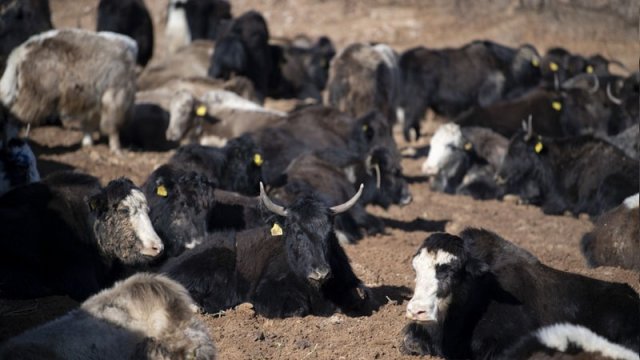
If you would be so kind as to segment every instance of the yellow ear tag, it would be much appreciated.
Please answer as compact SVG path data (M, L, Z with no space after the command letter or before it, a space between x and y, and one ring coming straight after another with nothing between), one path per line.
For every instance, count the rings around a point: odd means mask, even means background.
M93 199L89 201L89 206L92 211L96 210L97 205L95 200Z
M272 236L282 236L283 234L283 230L278 223L274 223L270 231Z
M543 150L543 144L541 142L537 142L534 147L534 151L538 154Z
M536 57L531 60L531 62L532 66L537 67L539 67L540 63L539 58Z
M464 148L466 151L470 151L473 147L472 143L468 142L464 144Z
M562 107L562 103L558 101L553 101L552 104L552 108L557 111L561 111Z
M367 126L366 124L362 126L362 131L365 132L368 130L368 124Z
M156 194L161 197L167 197L168 194L167 191L166 187L163 185L159 185L156 190Z
M264 161L260 154L259 153L255 153L254 156L253 161L256 166L260 166L262 165Z
M202 117L206 115L207 113L207 107L205 105L201 105L197 107L196 111L196 115Z
M553 72L554 72L558 71L559 67L558 66L555 62L551 62L549 65L549 69Z
M588 74L592 74L594 70L593 66L590 65L586 67L586 71Z

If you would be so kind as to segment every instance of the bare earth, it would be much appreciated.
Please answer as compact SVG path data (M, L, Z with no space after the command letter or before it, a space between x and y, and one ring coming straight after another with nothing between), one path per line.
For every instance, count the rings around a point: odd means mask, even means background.
M398 349L400 331L406 323L404 316L405 306L412 293L414 275L409 262L420 243L433 231L459 232L469 225L489 229L525 248L552 267L610 281L626 282L640 292L640 274L616 268L587 269L579 249L580 238L593 227L589 220L545 215L537 208L496 201L476 201L470 198L431 192L419 166L426 155L428 135L413 145L419 156L403 159L404 172L409 177L414 201L404 208L393 207L387 210L371 208L371 212L388 220L390 227L385 235L366 238L356 245L347 246L346 250L357 274L371 289L379 307L371 317L350 318L340 314L327 318L312 316L279 320L265 319L245 307L215 315L202 315L215 339L221 359L402 359ZM540 10L518 8L519 3L540 3L535 1L500 0L476 2L466 0L448 1L372 0L368 1L254 0L234 0L234 16L253 8L264 12L273 36L292 36L299 33L330 36L339 48L356 41L388 42L399 50L419 45L431 47L458 46L474 39L486 38L512 45L528 42L543 50L557 44L585 54L598 53L621 60L630 68L636 68L639 54L638 25L600 11L572 8L567 0L550 1L557 7ZM126 152L120 157L112 156L104 142L92 148L80 148L81 133L53 127L32 128L31 137L42 175L61 169L74 168L97 176L104 182L125 175L140 185L152 170L170 157L172 153ZM29 301L0 302L0 340L59 315L76 305L66 298L49 298ZM93 28L97 0L51 0L54 26ZM165 52L162 48L166 0L146 0L156 23L156 60ZM619 3L615 1L593 1L594 4ZM433 132L435 124L430 123L426 132ZM397 136L400 148L408 146ZM271 106L283 107L278 102L267 102Z

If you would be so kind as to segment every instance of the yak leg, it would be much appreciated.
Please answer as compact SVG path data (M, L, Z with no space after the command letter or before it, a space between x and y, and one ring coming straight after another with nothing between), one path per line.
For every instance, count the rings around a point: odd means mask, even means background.
M109 89L103 94L102 101L102 108L100 122L100 131L109 136L109 147L112 152L119 153L121 148L119 133L120 129L124 124L129 113L131 98L124 89L119 90Z

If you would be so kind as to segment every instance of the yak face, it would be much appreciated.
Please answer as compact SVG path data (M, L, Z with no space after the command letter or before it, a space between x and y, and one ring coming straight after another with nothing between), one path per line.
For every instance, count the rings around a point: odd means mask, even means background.
M456 148L462 148L464 144L463 136L460 127L456 124L450 122L439 127L430 141L430 148L428 156L422 166L422 172L427 175L434 176L451 161L451 157L456 153Z
M316 198L310 195L306 195L296 200L287 210L287 216L283 223L275 222L271 232L273 236L275 227L283 224L283 233L288 262L290 267L299 278L304 279L314 286L319 286L331 277L331 269L328 258L329 242L334 235L333 230L333 220L327 206Z
M10 189L19 185L32 183L41 180L37 169L36 158L27 142L21 139L13 138L8 143L6 147L0 151L0 195L4 193Z
M99 193L90 197L88 203L91 212L95 218L94 231L99 246L106 255L112 258L117 259L128 265L133 265L145 263L162 253L164 245L156 233L149 218L149 210L145 196L130 180L123 178L112 181Z
M464 251L464 244L462 238L444 233L437 233L428 237L412 259L412 265L416 274L414 295L407 306L406 316L413 321L422 322L442 322L446 315L447 310L451 302L454 289L464 276L466 255Z
M179 141L185 138L188 133L192 131L194 135L198 136L202 131L203 121L212 124L219 121L208 114L208 110L206 105L196 98L189 92L185 90L181 90L176 92L170 103L170 121L165 136L168 141Z
M259 183L262 179L262 166L264 161L263 154L248 134L243 136L230 140L224 148L225 154L225 162L220 175L222 178L221 183L225 185L225 190L233 191L250 196L258 196Z
M349 149L355 153L362 154L367 153L371 149L379 146L387 148L392 154L394 159L400 162L400 156L397 152L397 146L393 137L387 119L378 111L372 111L357 120L351 131L351 135L349 139Z
M540 67L540 63L541 59L536 49L532 45L526 44L517 49L517 50L511 64L511 70L515 83L523 85L534 86L539 82L541 74Z
M543 142L540 137L532 136L529 138L522 132L517 132L510 141L506 156L497 174L496 179L498 185L506 185L507 192L519 192L521 189L530 187L537 183L542 179L544 170L548 167L543 158L547 150Z
M151 206L150 217L154 227L166 245L165 253L170 257L179 255L185 249L194 247L202 242L207 229L207 216L212 205L214 197L213 192L215 185L204 176L193 172L186 172L164 165L156 170L145 185L145 193Z
M393 204L397 204L403 206L408 204L412 201L412 197L405 179L402 173L402 169L398 162L394 161L393 154L387 149L383 147L378 147L372 151L367 160L365 166L367 174L367 180L365 181L367 192L374 194L371 201L372 203L380 206L386 208Z

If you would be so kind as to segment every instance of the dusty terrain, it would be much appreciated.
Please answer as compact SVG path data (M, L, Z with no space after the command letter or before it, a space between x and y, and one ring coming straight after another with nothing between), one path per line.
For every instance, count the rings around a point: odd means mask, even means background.
M427 126L427 136L413 145L419 155L403 159L404 172L410 180L414 201L404 208L393 207L387 210L371 208L371 212L389 220L388 234L363 239L359 244L345 247L355 271L372 290L379 309L370 317L352 318L337 314L329 318L312 317L272 320L257 316L247 309L229 310L221 314L203 316L217 345L221 359L395 359L402 358L398 350L399 333L405 324L404 310L412 291L414 275L409 260L429 232L442 230L457 233L469 225L489 229L527 249L552 267L610 281L625 282L640 291L640 274L615 268L588 269L579 251L579 240L593 226L589 220L545 215L537 208L496 201L475 201L469 198L431 192L419 169L427 151L428 133L435 127ZM457 46L474 39L486 38L512 45L528 42L543 50L557 44L585 54L599 53L619 59L631 68L636 68L640 49L637 24L608 10L608 5L629 7L638 14L633 1L595 1L596 9L572 7L573 1L467 1L373 0L369 1L255 0L234 0L233 7L235 16L251 8L261 10L267 18L273 36L292 36L299 33L330 36L339 48L356 41L384 41L400 50L419 45L434 47ZM104 142L92 148L80 148L81 133L53 127L32 128L32 140L42 175L58 170L74 168L97 176L104 182L125 175L140 185L153 169L167 159L172 153L126 152L120 157L111 156ZM75 305L70 300L56 298L21 302L0 302L0 340L64 312ZM96 0L51 0L54 25L58 27L78 26L93 28ZM166 0L146 0L156 23L156 61L163 56L162 37ZM397 136L401 148L408 146ZM555 4L539 9L538 4Z

